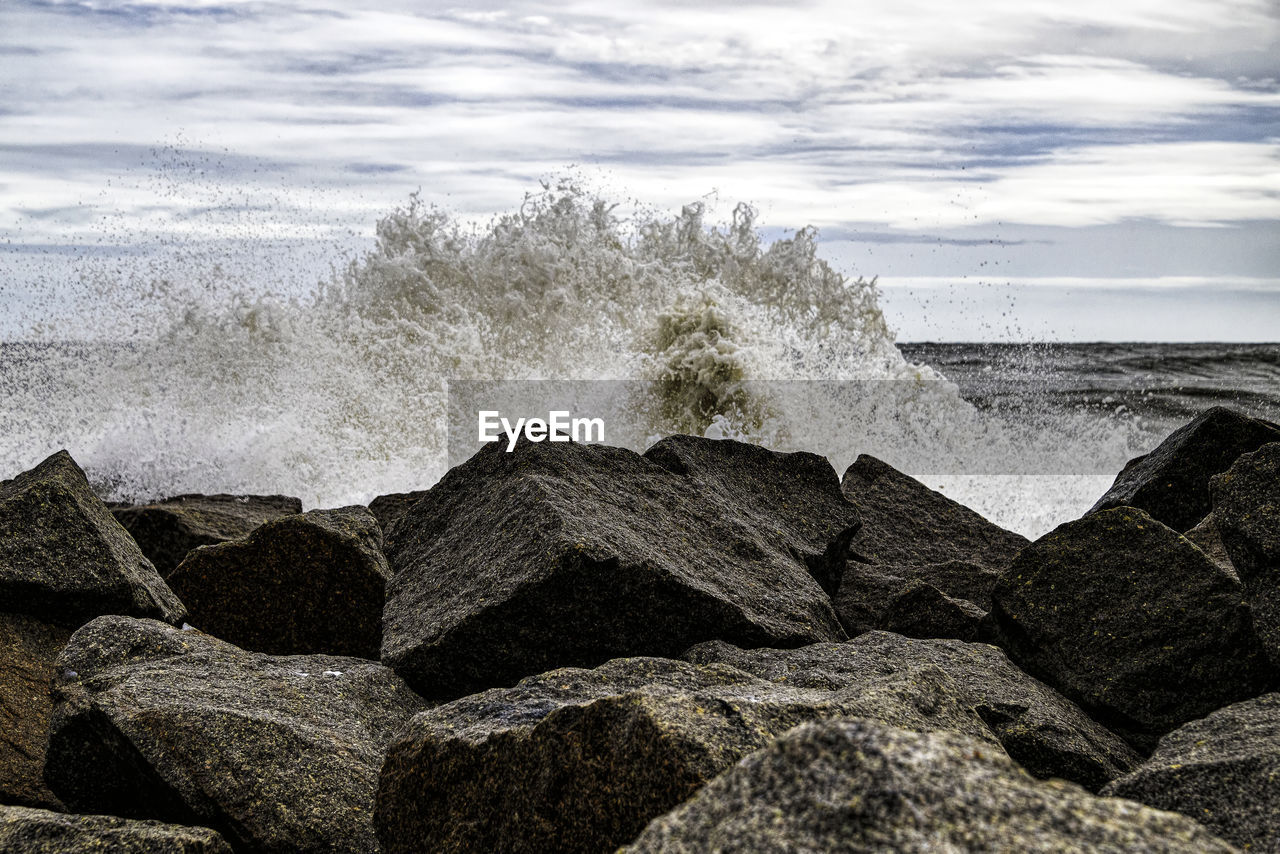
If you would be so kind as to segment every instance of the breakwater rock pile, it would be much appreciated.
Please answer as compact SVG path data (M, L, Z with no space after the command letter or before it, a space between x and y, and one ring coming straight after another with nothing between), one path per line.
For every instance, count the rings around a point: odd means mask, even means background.
M644 453L576 443L491 444L430 488L353 507L311 510L284 496L183 495L141 506L105 505L64 450L0 486L0 850L7 852L354 852L1054 851L1280 852L1280 426L1215 407L1127 466L1091 511L1030 543L874 458L862 457L840 478L823 457L687 436L665 438Z

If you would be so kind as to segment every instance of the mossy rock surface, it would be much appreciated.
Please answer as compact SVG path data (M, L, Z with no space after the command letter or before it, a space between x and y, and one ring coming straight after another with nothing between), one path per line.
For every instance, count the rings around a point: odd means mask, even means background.
M1139 851L1191 854L1236 851L1191 819L1124 800L1097 797L1066 781L1035 781L1001 753L988 750L984 744L954 733L916 733L864 720L838 720L803 725L739 762L678 808L651 823L625 851L629 854L692 854L704 852L821 852L929 854L940 851L1123 854Z
M388 587L382 658L424 695L447 700L562 666L595 666L612 658L641 655L673 656L702 639L725 638L747 644L790 646L845 637L828 598L843 570L847 544L858 524L856 511L841 495L836 475L825 459L806 453L783 454L731 441L671 437L641 455L619 448L568 443L519 443L511 453L495 442L449 473L390 529L386 550L394 576Z
M102 815L75 815L15 806L0 806L0 850L24 854L88 854L95 851L104 854L232 854L232 850L217 832L207 828L176 825L147 820L134 820Z
M822 690L845 690L932 666L950 677L962 707L975 711L1009 755L1036 777L1062 777L1094 790L1136 766L1141 758L1136 751L1052 688L1018 669L1001 650L988 644L963 642L955 639L916 639L876 630L844 643L823 643L791 650L743 649L721 642L704 643L687 651L683 657L696 663L729 665L778 684Z
M1256 633L1240 582L1180 534L1136 508L1124 507L1093 513L1057 528L1023 551L998 582L994 592L993 624L998 642L1016 663L1083 705L1102 722L1144 749L1151 749L1160 735L1225 705L1269 691L1280 675L1269 663Z
M145 555L166 578L192 549L241 538L263 523L282 516L302 513L302 504L298 498L273 495L187 494L140 505L119 505L112 508L113 515L132 535Z
M1177 531L1185 532L1196 526L1212 509L1210 481L1216 474L1226 471L1241 455L1255 450L1268 443L1280 442L1280 425L1254 418L1224 407L1212 407L1172 433L1154 450L1127 463L1110 488L1089 511L1094 512L1124 506L1137 507Z
M189 607L189 621L199 629L248 650L282 655L320 653L376 659L380 656L385 590L390 574L382 549L383 535L373 515L362 505L280 517L266 522L241 539L194 549L171 574L168 582Z
M804 721L847 716L873 717L910 728L959 730L984 741L986 751L1002 751L978 714L957 703L957 687L935 666L902 667L836 691L777 685L720 663L704 666L660 658L617 659L592 670L566 668L526 679L514 687L469 696L420 714L390 747L378 787L377 825L384 852L607 852L629 841L653 818L676 806L744 755Z
M1223 547L1244 584L1248 602L1260 635L1273 662L1280 667L1280 443L1271 443L1239 458L1228 471L1215 477L1212 482L1214 509L1212 516Z
M1149 760L1108 787L1106 793L1139 801L1156 808L1180 812L1200 822L1222 837L1252 852L1280 852L1280 694L1274 693L1226 707L1167 734Z
M251 653L196 631L180 631L154 621L102 616L75 632L57 663L59 679L45 776L55 793L73 810L208 826L218 830L237 852L377 852L372 816L377 778L387 744L411 716L427 706L392 671L374 662L339 656L273 656Z
M176 624L184 618L186 610L130 536L90 487L81 469L66 451L58 451L34 468L0 484L0 598L6 611L25 613L74 629L97 615L116 614L153 618Z
M62 806L43 780L44 760L49 734L56 659L71 634L70 630L27 615L0 613L0 803L61 810Z

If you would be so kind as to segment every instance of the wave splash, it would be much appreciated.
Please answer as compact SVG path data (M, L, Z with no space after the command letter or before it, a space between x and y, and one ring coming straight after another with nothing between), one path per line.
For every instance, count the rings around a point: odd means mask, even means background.
M819 257L817 232L810 228L765 244L750 205L738 204L727 223L711 224L701 202L672 216L620 207L567 181L528 195L519 209L476 228L415 197L377 223L375 247L305 295L284 296L208 287L193 291L149 285L146 310L164 309L157 332L112 334L105 343L8 349L1 454L7 471L28 467L58 446L67 446L109 496L126 500L188 492L283 492L300 496L309 507L364 502L376 494L429 486L444 473L448 380L627 380L644 384L641 425L612 444L637 446L674 432L732 435L783 449L799 447L827 455L840 470L864 451L921 474L931 470L902 460L903 449L923 442L947 460L931 471L981 471L986 462L1015 455L1088 455L1120 465L1134 452L1127 431L1094 420L1024 431L974 410L938 372L903 359L878 304L876 281L843 277ZM103 318L129 313L119 302L135 290L104 288L98 293ZM1001 522L1026 529L1039 511L1005 509ZM977 489L969 500L1009 505Z

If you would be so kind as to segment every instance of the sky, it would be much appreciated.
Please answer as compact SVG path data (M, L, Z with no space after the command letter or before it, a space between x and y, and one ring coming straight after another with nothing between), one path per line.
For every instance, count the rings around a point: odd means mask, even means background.
M1280 322L1280 4L1273 0L899 0L893 2L481 3L187 0L0 0L0 311L0 335L22 335L32 317L51 315L87 251L123 257L179 246L190 264L207 262L231 241L304 281L314 275L298 246L359 246L381 216L419 189L424 199L475 218L510 210L543 179L572 169L610 194L666 209L706 198L727 214L740 199L756 206L767 235L814 224L821 229L824 256L849 275L879 276L886 313L903 340L1276 340Z

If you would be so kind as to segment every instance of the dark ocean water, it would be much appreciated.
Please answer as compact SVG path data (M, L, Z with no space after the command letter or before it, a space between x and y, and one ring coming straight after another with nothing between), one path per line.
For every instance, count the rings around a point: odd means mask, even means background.
M1051 419L1066 413L1096 414L1099 418L1127 416L1142 422L1144 431L1157 439L1212 405L1226 406L1280 423L1280 343L913 343L897 345L907 360L930 365L956 383L963 397L981 409L998 411L1022 419Z

